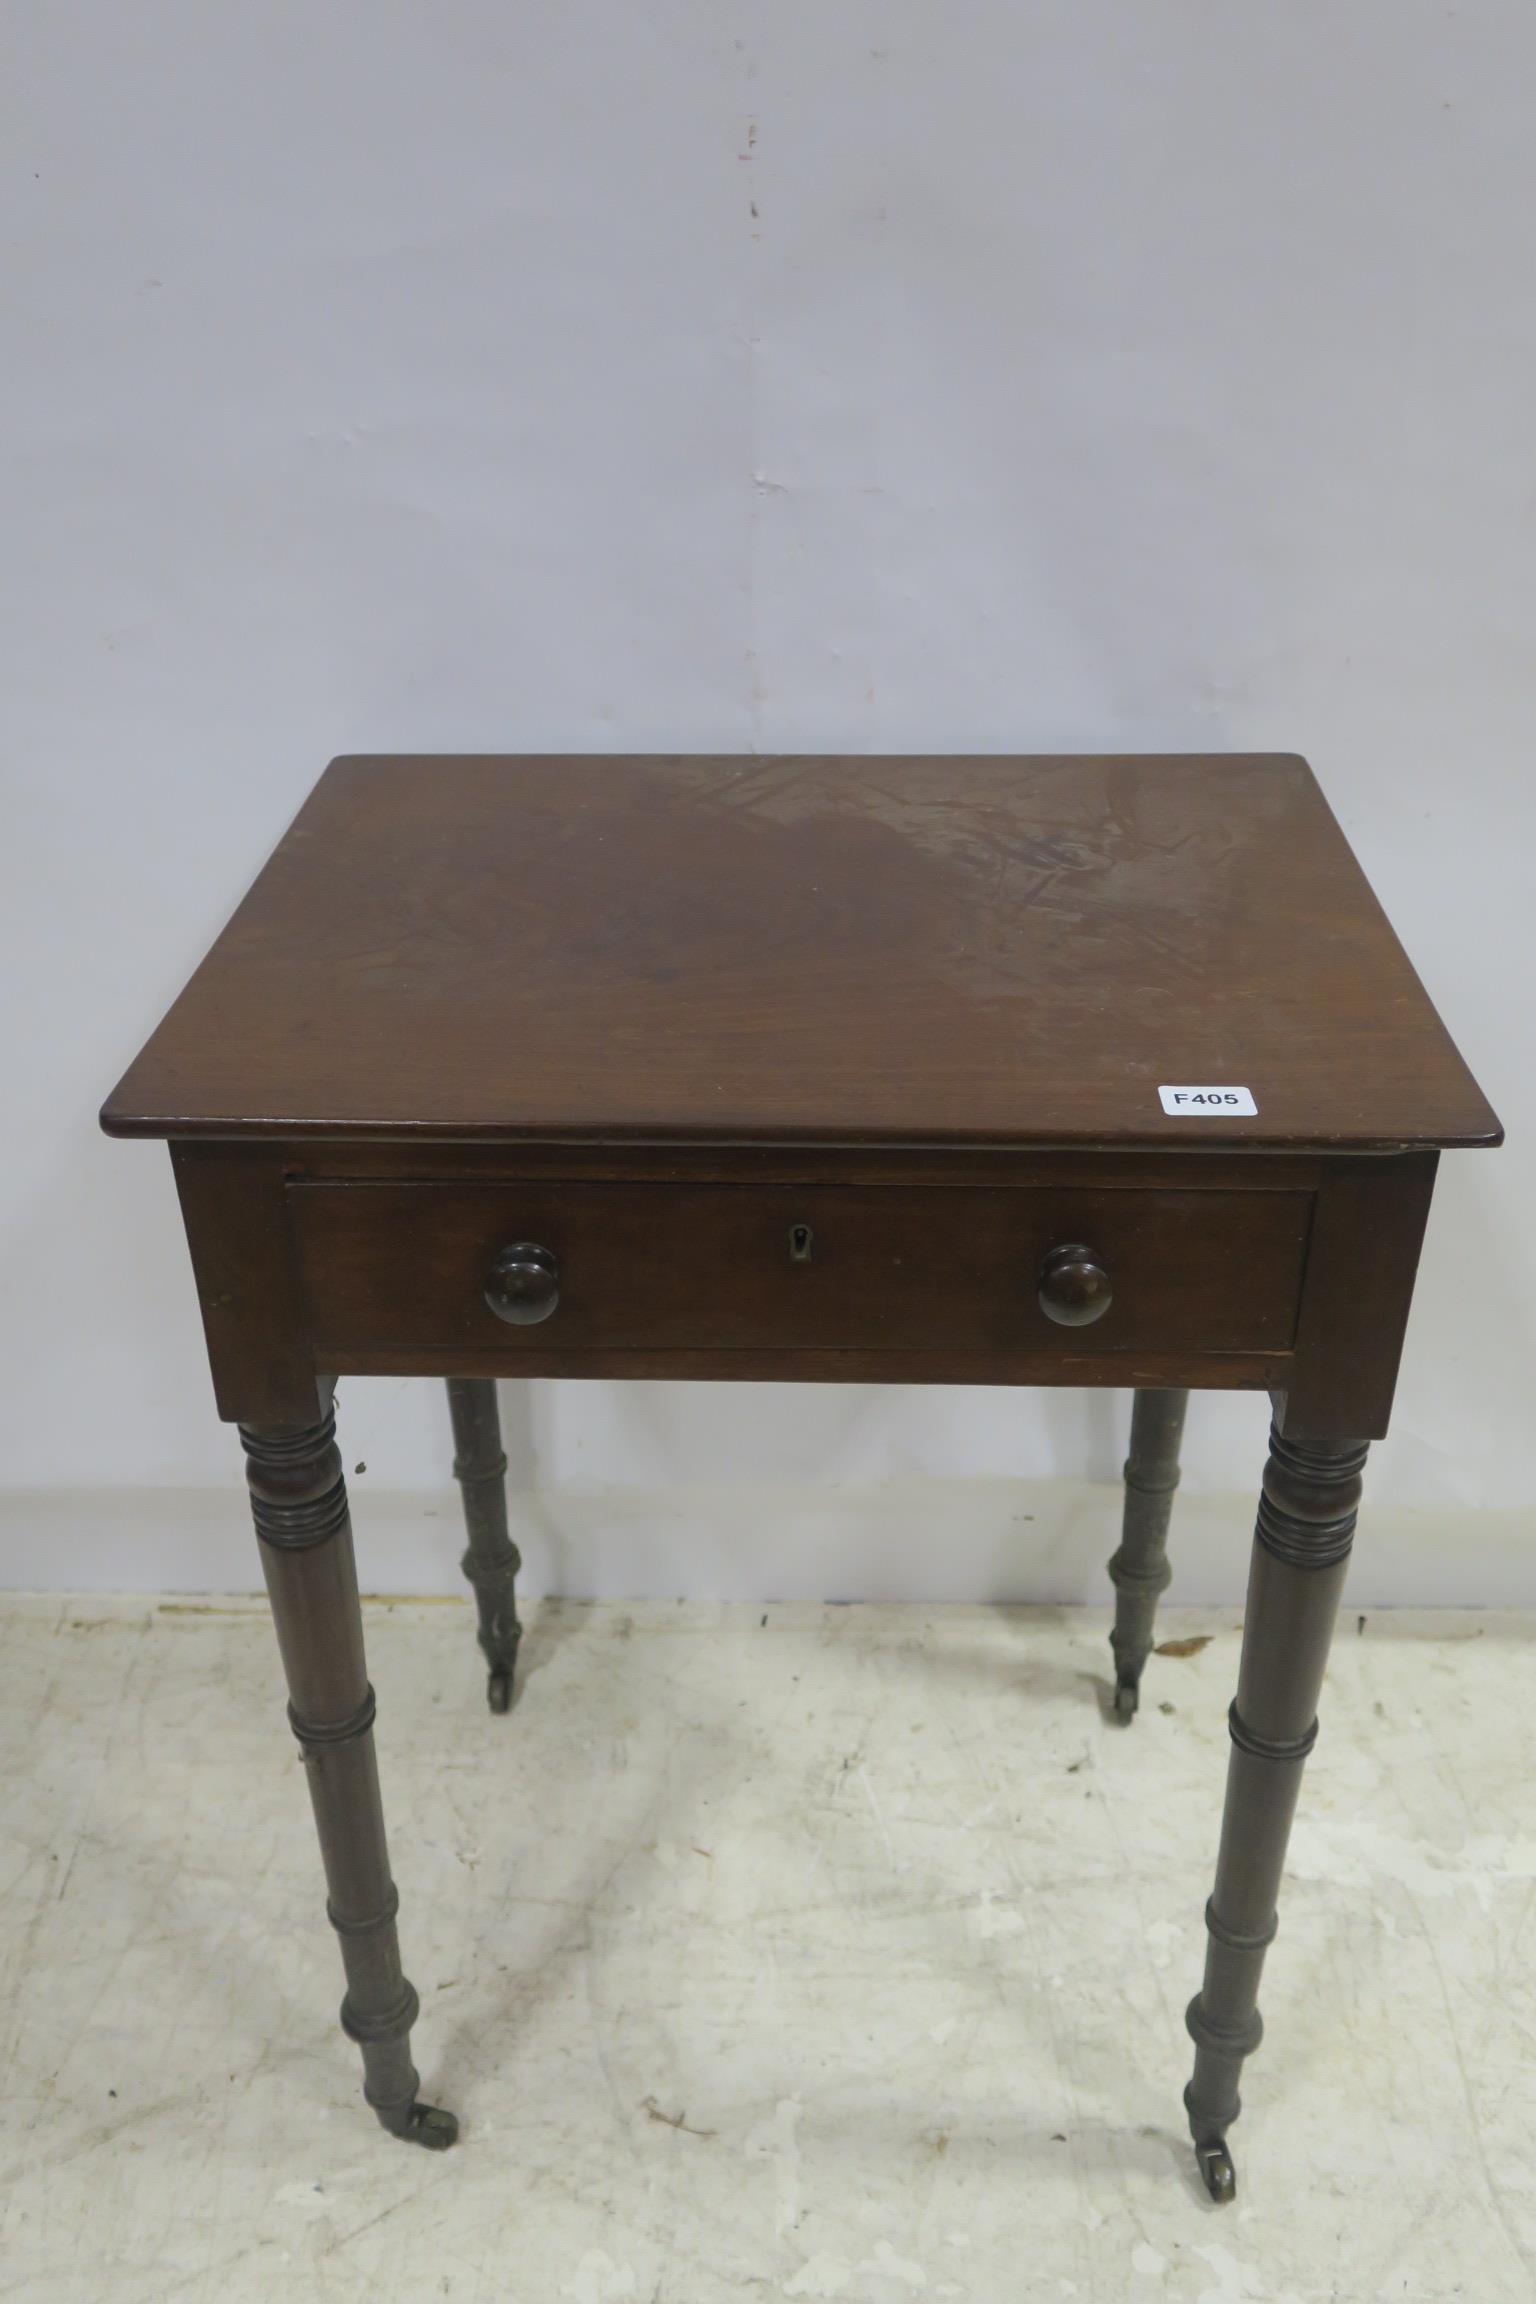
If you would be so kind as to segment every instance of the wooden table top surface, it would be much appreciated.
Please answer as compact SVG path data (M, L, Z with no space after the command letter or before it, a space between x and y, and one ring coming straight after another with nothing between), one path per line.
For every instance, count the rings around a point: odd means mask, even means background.
M1305 762L1284 754L1182 757L355 757L333 761L212 950L102 1110L110 1134L191 1137L416 1136L458 1140L1339 1149L1496 1143L1500 1128L1419 983ZM1161 1085L1244 1087L1257 1112L1165 1114Z

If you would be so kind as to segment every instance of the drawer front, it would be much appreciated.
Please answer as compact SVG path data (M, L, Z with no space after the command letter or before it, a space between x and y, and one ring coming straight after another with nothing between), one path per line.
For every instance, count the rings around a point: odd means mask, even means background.
M1030 1353L1285 1352L1292 1342L1312 1204L1308 1191L628 1183L292 1183L288 1192L316 1354L322 1365L348 1366L361 1354L469 1352L507 1364L576 1352L669 1351ZM1082 1242L1108 1274L1113 1300L1090 1326L1057 1326L1038 1302L1039 1271L1053 1247ZM519 1243L543 1249L533 1285L558 1301L535 1325L510 1324L486 1303L486 1283L501 1253Z

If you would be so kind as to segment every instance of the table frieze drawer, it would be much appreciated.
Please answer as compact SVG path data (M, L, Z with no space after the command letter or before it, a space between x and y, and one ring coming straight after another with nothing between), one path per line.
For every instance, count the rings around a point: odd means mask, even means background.
M1293 1339L1313 1198L1307 1191L604 1183L386 1184L300 1181L287 1188L314 1347L323 1365L348 1366L359 1352L466 1350L515 1365L553 1352L646 1350L1071 1352L1285 1352Z

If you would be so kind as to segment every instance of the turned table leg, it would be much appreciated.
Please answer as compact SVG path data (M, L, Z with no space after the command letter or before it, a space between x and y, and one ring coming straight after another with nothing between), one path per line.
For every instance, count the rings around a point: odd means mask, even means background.
M1214 1892L1206 1911L1208 1942L1203 1987L1186 2014L1197 2055L1185 2102L1203 2179L1216 2201L1233 2197L1235 2178L1225 2132L1240 2110L1238 2084L1242 2063L1263 2036L1256 2000L1265 1953L1276 1932L1278 1889L1303 1766L1317 1735L1316 1708L1354 1531L1367 1443L1341 1439L1325 1443L1289 1438L1272 1428L1252 1553L1237 1696L1229 1715L1231 1751Z
M1140 1679L1151 1647L1158 1599L1172 1578L1165 1547L1173 1497L1180 1479L1179 1456L1188 1398L1187 1389L1142 1389L1135 1394L1129 1455L1124 1468L1125 1492L1121 1543L1107 1567L1116 1591L1115 1621L1110 1637L1116 1672L1114 1708L1121 1720L1129 1721L1137 1711Z
M290 1696L289 1718L303 1755L328 1887L328 1915L339 1937L347 1983L341 2026L362 2051L365 2097L390 2132L437 2150L452 2144L458 2132L455 2115L419 2102L409 2035L418 2010L417 1995L402 1971L396 1928L397 1894L390 1876L373 1736L374 1695L366 1675L362 1624L346 1492L332 1414L307 1427L240 1428L259 1547Z
M487 1698L491 1711L503 1714L510 1708L521 1627L516 1610L515 1580L522 1559L508 1532L505 1480L507 1461L502 1448L495 1381L490 1379L448 1378L447 1389L455 1443L454 1475L462 1488L467 1544L460 1566L474 1589L479 1621L478 1639L488 1665Z

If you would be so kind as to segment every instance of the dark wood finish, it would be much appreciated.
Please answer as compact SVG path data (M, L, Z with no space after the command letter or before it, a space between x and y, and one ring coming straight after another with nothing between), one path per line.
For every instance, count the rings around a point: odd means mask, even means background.
M855 1152L834 1150L530 1148L314 1141L293 1144L177 1143L172 1148L221 1416L294 1423L313 1416L319 1384L284 1190L288 1180L519 1184L645 1180L680 1185L731 1180L787 1184L988 1185L1080 1193L1144 1186L1181 1192L1311 1192L1328 1164L1309 1159L1208 1152L1183 1155ZM882 1352L639 1350L568 1352L553 1325L542 1337L520 1339L515 1361L462 1344L442 1349L371 1344L334 1363L327 1373L477 1375L505 1372L564 1378L1019 1384L1075 1384L1100 1380L1096 1359L1077 1355L1071 1337L1051 1331L1041 1351L906 1353L897 1364ZM1169 1351L1162 1336L1153 1347L1125 1357L1113 1380L1127 1385L1282 1390L1292 1377L1288 1352Z
M1086 1242L1056 1244L1046 1252L1038 1273L1037 1300L1046 1317L1061 1327L1078 1328L1094 1324L1110 1312L1114 1298L1113 1278L1097 1248Z
M455 1442L454 1474L462 1489L467 1541L460 1567L474 1589L478 1618L478 1639L487 1663L487 1701L494 1714L510 1710L521 1627L516 1608L515 1581L522 1559L509 1534L505 1485L507 1462L502 1446L496 1388L493 1380L449 1378L447 1390Z
M1128 1716L1151 1639L1187 1388L1267 1388L1277 1416L1255 1547L1205 1986L1189 2017L1198 2052L1187 2104L1207 2184L1229 2198L1238 2067L1259 2036L1255 1998L1369 1440L1385 1432L1439 1147L1497 1142L1499 1126L1444 1032L1303 762L1288 755L1157 759L357 759L334 762L215 948L103 1109L108 1132L170 1137L220 1414L246 1427L254 1508L349 1977L345 2015L385 2125L441 2144L453 2122L419 2105L407 2038L416 2002L399 1969L346 1505L328 1414L337 1372L447 1376L490 1697L510 1696L518 1629L494 1381L497 1375L1091 1385L1137 1389L1122 1542L1114 1560L1117 1705ZM1158 1087L1197 1080L1248 1087L1257 1112L1167 1117Z
M305 1424L323 1409L327 1396L316 1374L295 1256L281 1161L268 1147L231 1144L206 1148L172 1147L173 1167L188 1241L220 1417L229 1422Z
M1180 1452L1188 1398L1187 1389L1143 1389L1135 1395L1129 1455L1124 1468L1125 1493L1121 1543L1108 1565L1116 1596L1115 1620L1110 1637L1116 1668L1114 1706L1117 1717L1129 1721L1138 1709L1140 1680L1152 1645L1158 1599L1172 1578L1165 1551L1173 1498L1180 1480Z
M1115 1356L1048 1350L1037 1353L965 1353L948 1349L920 1351L715 1350L519 1350L515 1364L475 1348L362 1348L344 1357L331 1373L350 1376L455 1375L497 1375L567 1380L780 1382L1061 1388L1110 1383L1126 1389L1181 1385L1193 1389L1277 1392L1294 1363L1287 1353L1163 1353L1155 1349Z
M487 1365L513 1371L543 1353L602 1350L1047 1352L1065 1336L1037 1301L1042 1265L1062 1242L1089 1241L1114 1283L1114 1304L1091 1326L1071 1330L1070 1349L1085 1356L1181 1349L1286 1352L1292 1343L1311 1208L1308 1194L1097 1192L826 1186L533 1185L439 1187L297 1183L289 1195L315 1350L328 1367L348 1368L358 1350L475 1348ZM559 1268L559 1307L533 1327L511 1326L486 1303L487 1280L510 1243L537 1243ZM795 1255L791 1235L802 1224L814 1235L808 1261Z
M1371 1440L1386 1434L1438 1158L1433 1151L1386 1160L1339 1160L1326 1164L1319 1186L1292 1376L1287 1381L1286 1429L1292 1434L1314 1428L1325 1433L1343 1428Z
M1305 762L1289 755L1152 758L351 758L334 761L201 969L107 1103L103 1125L120 1134L700 1140L1369 1149L1493 1142L1499 1129L1393 935ZM1257 1117L1168 1118L1157 1087L1191 1080L1248 1085Z
M418 2101L418 2077L410 2056L410 2032L418 2011L417 1995L402 1971L396 1925L398 1898L389 1869L373 1735L375 1699L366 1674L362 1626L346 1491L330 1413L301 1428L241 1428L253 1517L290 1697L289 1718L303 1754L328 1887L328 1915L339 1937L347 1983L340 2023L362 2052L365 2097L389 2132L437 2150L452 2144L458 2131L454 2115Z
M1003 1146L967 1147L632 1144L515 1144L447 1143L403 1134L379 1140L298 1138L271 1148L289 1180L345 1182L604 1182L995 1186L1043 1188L1314 1191L1329 1162L1316 1155L1234 1152L1209 1145L1168 1152L1058 1151ZM175 1147L183 1157L216 1159L230 1150L230 1143L210 1140Z
M1186 2014L1196 2049L1194 2072L1185 2100L1202 2174L1216 2200L1230 2199L1236 2185L1225 2133L1240 2111L1238 2083L1243 2061L1263 2037L1256 2001L1265 1953L1276 1932L1278 1892L1303 1766L1317 1736L1317 1704L1354 1533L1368 1442L1348 1440L1301 1442L1273 1428L1253 1544L1237 1697L1229 1716L1231 1751L1215 1888L1206 1912L1208 1940L1204 1985Z
M519 1242L498 1250L490 1262L482 1290L484 1301L495 1316L510 1326L534 1326L552 1317L560 1303L560 1267L554 1252L535 1242Z

